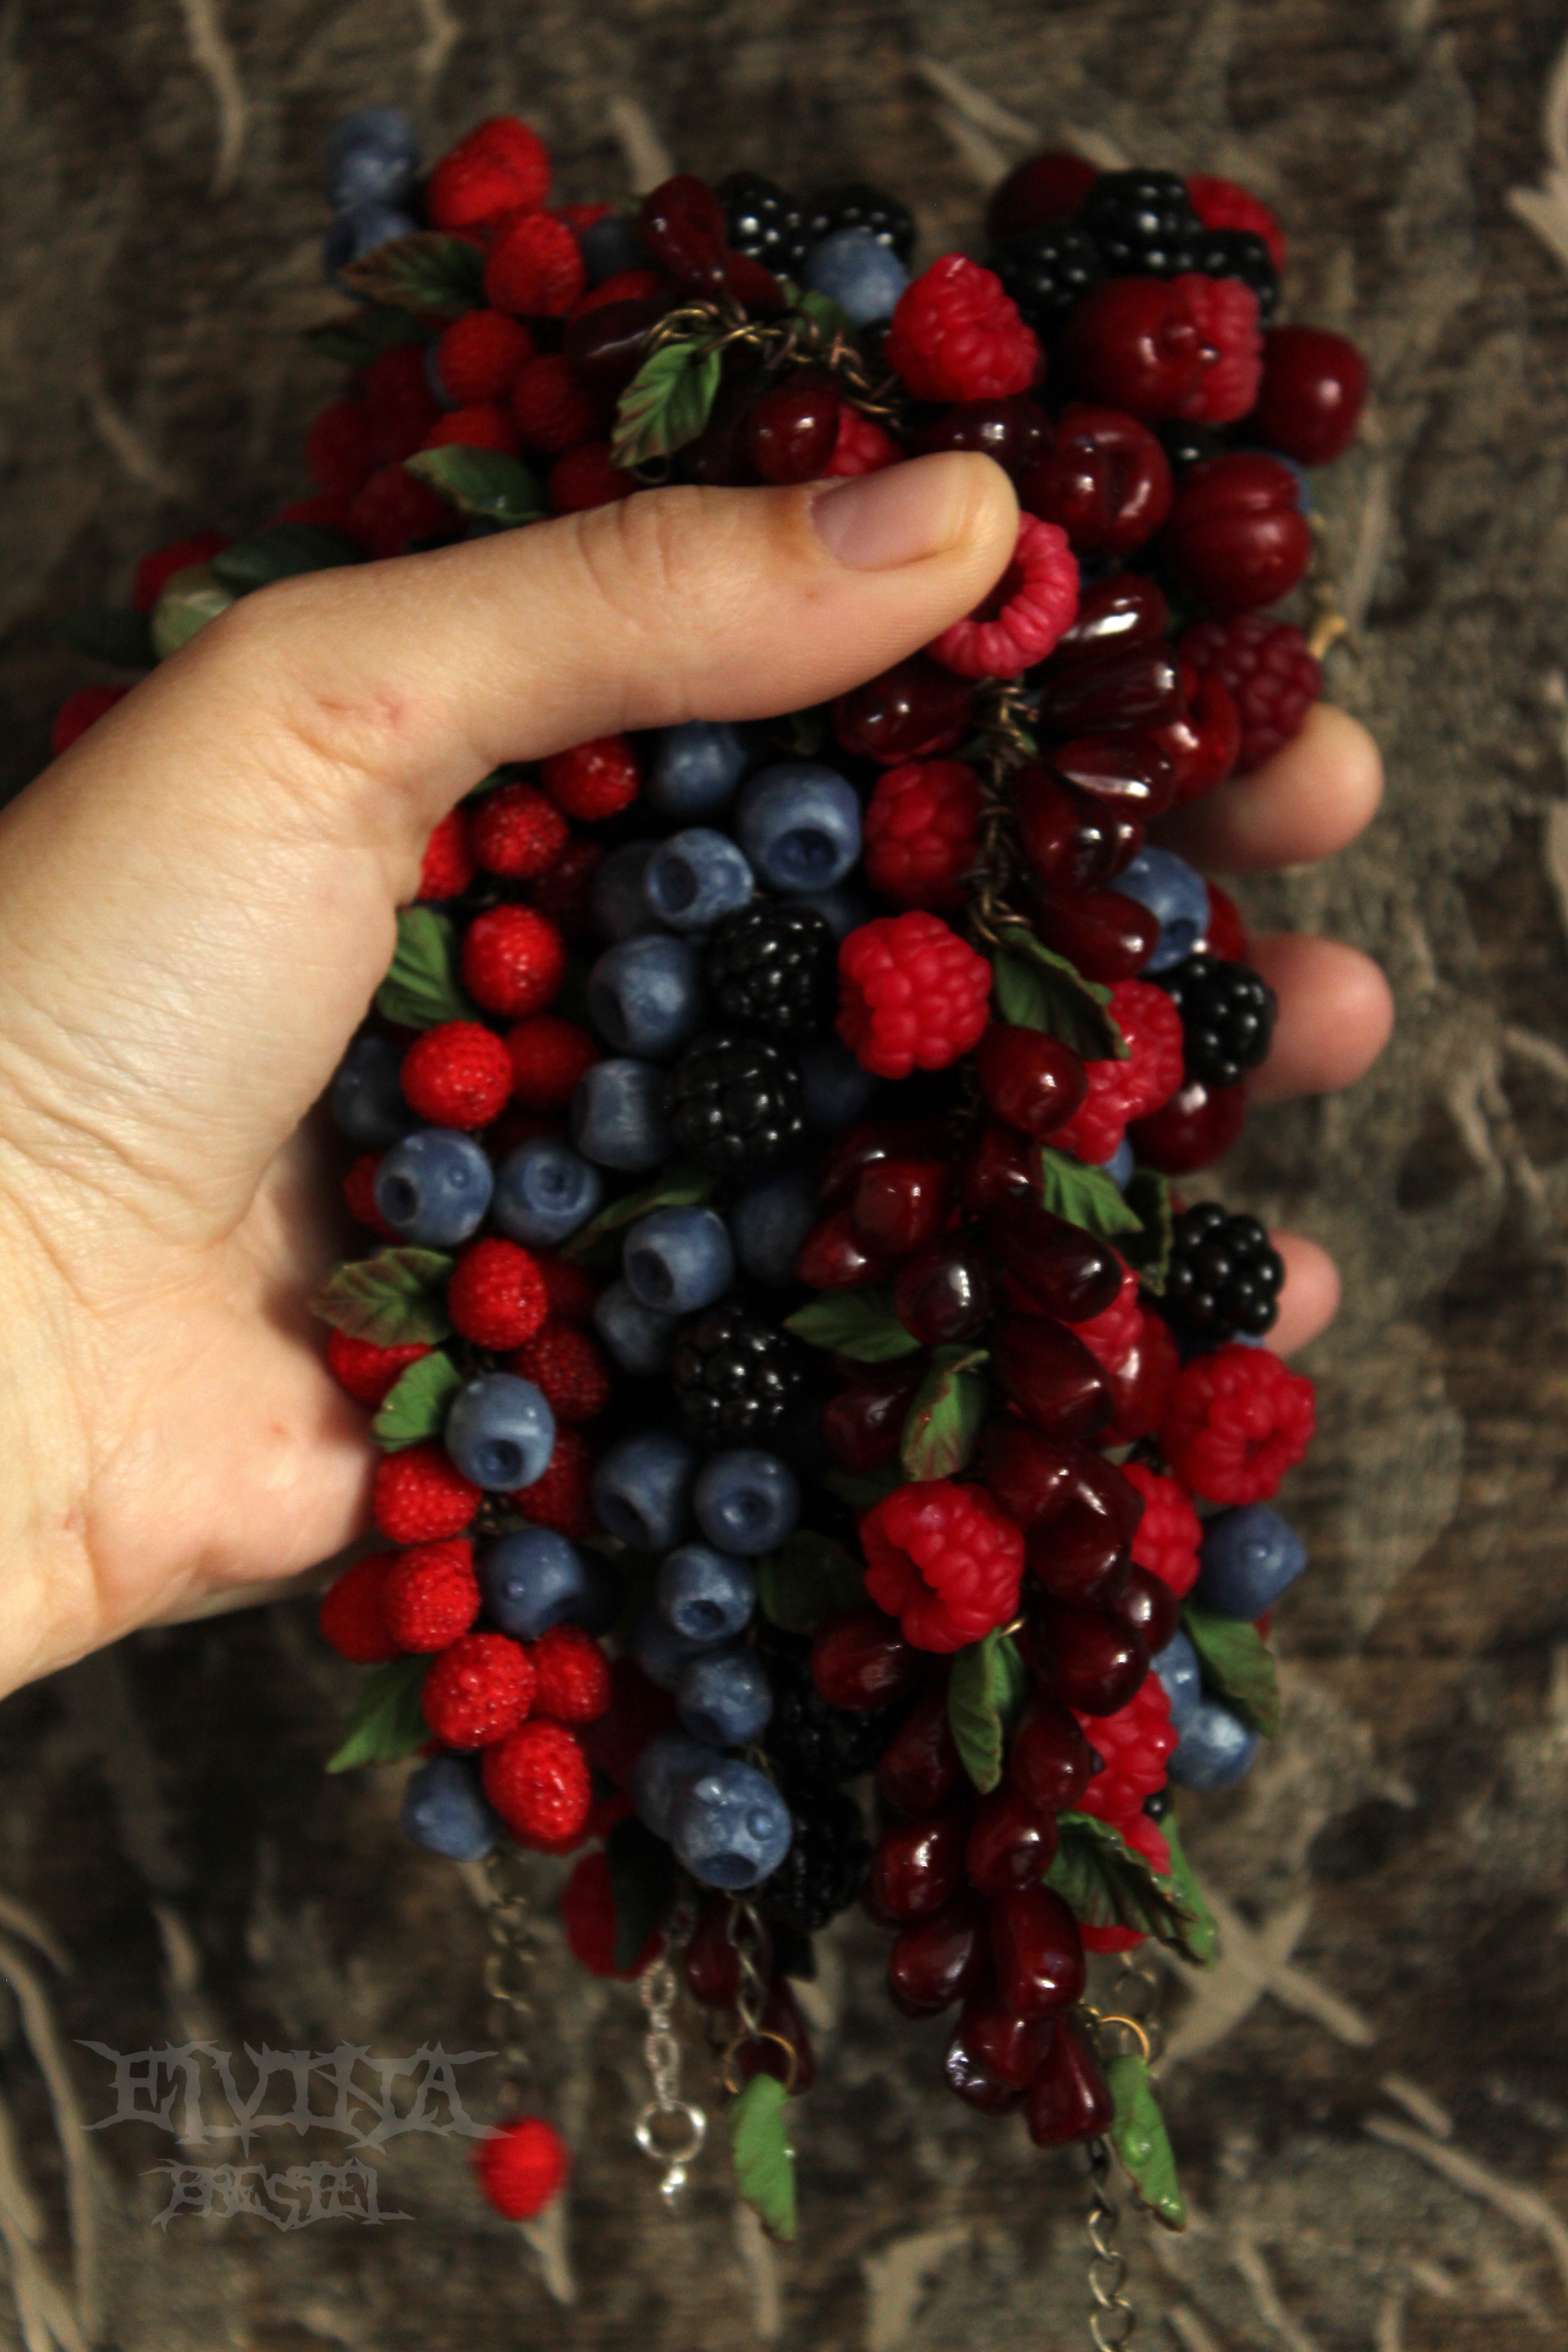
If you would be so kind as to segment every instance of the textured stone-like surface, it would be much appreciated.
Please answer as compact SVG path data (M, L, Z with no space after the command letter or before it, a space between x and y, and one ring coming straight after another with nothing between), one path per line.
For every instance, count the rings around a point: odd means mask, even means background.
M1236 172L1280 204L1293 236L1292 300L1366 344L1380 384L1374 429L1325 491L1328 541L1363 646L1335 658L1335 691L1376 725L1391 762L1387 814L1337 867L1257 888L1254 911L1337 931L1384 958L1401 1003L1395 1046L1351 1097L1260 1117L1231 1184L1336 1247L1348 1277L1344 1318L1315 1355L1325 1433L1290 1502L1313 1540L1313 1571L1279 1614L1287 1734L1243 1792L1187 1811L1197 1863L1227 1907L1226 1959L1196 1994L1172 1992L1168 2112L1197 2215L1180 2242L1125 2224L1146 2340L1253 2352L1528 2352L1568 2336L1568 2081L1559 1989L1568 1921L1568 1592L1564 1585L1568 989L1563 938L1568 277L1506 211L1505 191L1539 175L1538 109L1563 22L1547 0L1064 0L963 8L947 0L604 0L590 9L488 0L55 0L0 6L0 447L7 559L0 586L0 790L33 771L54 699L89 674L48 641L51 618L123 586L142 548L208 521L237 528L299 486L301 423L331 379L292 339L321 309L314 154L333 114L367 97L412 105L437 147L484 110L516 105L546 130L574 195L626 185L609 102L632 94L682 165L752 162L799 183L863 170L918 201L930 252L967 230L985 159L956 141L917 59L934 57L1048 138L1076 129L1151 162ZM836 2352L1085 2342L1081 2173L967 2116L932 2084L942 2035L889 2017L868 1929L828 1943L821 2085L800 2118L802 2240L775 2258L738 2228L716 2153L672 2219L628 2139L640 2087L634 1996L570 1981L546 1937L540 2065L581 2153L567 2222L581 2300L552 2302L538 2257L478 2206L455 2143L410 2137L381 2166L382 2201L414 2221L276 2234L258 2220L151 2221L170 2144L142 2125L86 2142L101 2243L103 2340L133 2352L447 2343L707 2351L770 2336ZM320 1780L344 1685L298 1610L144 1639L9 1702L0 1718L0 1882L68 1947L74 1973L41 1972L67 2042L484 2046L481 1917L462 1882L399 1843L387 1781ZM1 2072L47 2274L68 2277L62 2166L44 2088L10 2008ZM107 2106L100 2063L77 2049L64 2062L89 2116ZM268 2137L272 2167L329 2152ZM0 2146L0 2207L25 2215Z

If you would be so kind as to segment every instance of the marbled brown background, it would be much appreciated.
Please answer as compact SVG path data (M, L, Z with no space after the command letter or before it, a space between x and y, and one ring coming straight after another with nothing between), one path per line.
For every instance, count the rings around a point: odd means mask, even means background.
M1348 1293L1339 1328L1312 1352L1325 1433L1290 1501L1312 1538L1313 1571L1279 1614L1288 1735L1240 1793L1189 1810L1192 1848L1228 1920L1226 1959L1195 1998L1172 1990L1168 2112L1197 2213L1185 2239L1152 2243L1129 2222L1143 2340L1203 2352L1527 2352L1568 2341L1568 2059L1560 1992L1568 1934L1568 1582L1563 1564L1568 1401L1568 275L1505 201L1542 173L1541 105L1568 15L1545 0L993 0L984 11L945 0L4 0L0 6L1 790L37 766L52 702L93 673L50 644L50 619L124 585L141 548L207 521L239 529L300 484L301 423L331 379L293 338L321 310L315 155L333 116L366 98L411 106L437 149L482 112L515 106L548 133L572 194L628 186L613 101L631 97L681 165L760 164L798 183L862 170L917 201L930 253L967 231L985 171L1023 150L1004 121L954 128L920 59L935 59L1037 131L1247 177L1288 217L1296 310L1355 332L1376 367L1376 418L1323 498L1360 650L1335 656L1334 689L1382 734L1392 788L1374 833L1328 873L1281 877L1251 903L1360 942L1385 960L1400 1001L1394 1047L1350 1097L1264 1115L1229 1181L1341 1253ZM152 2226L172 2145L147 2126L65 2141L98 2236L97 2341L139 2352L515 2345L698 2352L766 2340L843 2352L1084 2344L1080 2171L963 2112L931 2083L942 2035L889 2018L868 1930L829 1939L823 2082L801 2121L802 2239L775 2257L738 2227L716 2155L672 2219L627 2137L639 2078L633 1996L575 1980L554 2009L541 2063L582 2151L566 2222L577 2302L552 2298L538 2254L479 2207L454 2144L410 2137L387 2153L381 2198L413 2221L279 2234L255 2218ZM56 1935L71 1964L0 2013L0 2221L17 2309L0 2297L0 2346L74 2343L63 2156L32 2045L62 2036L57 2088L105 2113L107 2070L73 2042L485 2047L479 1914L460 1879L400 1843L387 1780L321 1780L343 1685L297 1609L141 1640L8 1701L0 1718L0 1885ZM329 2152L268 2139L273 2166Z

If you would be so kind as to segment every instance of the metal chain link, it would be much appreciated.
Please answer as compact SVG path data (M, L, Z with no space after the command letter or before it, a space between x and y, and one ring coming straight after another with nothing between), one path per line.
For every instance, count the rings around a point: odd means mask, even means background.
M485 1922L490 1945L482 1979L498 2021L495 2029L504 2069L500 2097L503 2109L517 2105L522 2084L533 2071L525 2034L535 2021L535 2011L526 1992L537 1955L537 1941L521 1854L510 1845L497 1845L485 1859L482 1868L489 1898Z
M1110 2151L1104 2138L1095 2138L1088 2148L1092 2200L1086 2227L1092 2251L1087 2275L1093 2305L1088 2331L1096 2352L1118 2352L1131 2342L1137 2327L1136 2311L1121 2291L1128 2267L1118 2242L1119 2209L1110 2191Z
M769 1990L760 1961L768 1946L768 1933L755 1907L739 1896L732 1897L725 1923L726 1939L737 1958L738 1981L733 2007L738 2027L722 2053L721 2078L725 2088L735 2096L744 2085L734 2075L734 2063L740 2051L748 2044L770 2042L783 2052L787 2062L786 2091L793 2088L799 2069L799 2053L787 2036L762 2023Z
M667 1923L662 1946L638 1979L638 1995L648 2018L643 2050L655 2095L642 2108L634 2129L637 2144L646 2156L664 2168L660 2195L672 2205L687 2183L688 2169L704 2146L708 2123L703 2109L680 2096L681 2050L671 2022L680 1987L675 1962L692 1931L696 1917L688 1897L679 1897Z

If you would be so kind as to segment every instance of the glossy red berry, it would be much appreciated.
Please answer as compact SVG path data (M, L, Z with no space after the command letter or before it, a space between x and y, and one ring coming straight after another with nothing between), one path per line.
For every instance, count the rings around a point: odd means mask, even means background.
M1172 761L1174 775L1173 802L1179 806L1198 799L1226 780L1237 766L1242 741L1242 719L1233 693L1216 674L1196 672L1184 661L1182 667L1186 707L1180 717L1152 732L1152 739Z
M1053 1815L1036 1811L1005 1783L982 1798L973 1810L965 1847L965 1868L970 1885L983 1895L994 1896L1035 1883L1048 1870L1057 1852L1057 1825Z
M958 1171L963 1208L970 1216L979 1216L1000 1202L1018 1194L1033 1197L1037 1189L1032 1165L1029 1141L1021 1132L996 1120L986 1120L973 1139Z
M1020 501L1026 511L1060 526L1079 556L1100 561L1123 556L1147 541L1166 520L1174 492L1167 454L1149 428L1134 417L1114 409L1071 404L1058 422L1049 451L1026 471L1019 484Z
M931 1669L931 1659L905 1641L898 1622L870 1605L839 1612L826 1620L814 1637L811 1654L812 1677L818 1695L830 1705L854 1712L869 1712L888 1705L917 1689Z
M1064 1323L1087 1322L1113 1302L1121 1289L1123 1267L1113 1250L1080 1227L1026 1200L1008 1201L989 1213L984 1225L984 1241L1004 1270L1024 1287L1042 1311Z
M910 760L931 758L958 745L969 729L973 690L969 682L922 656L915 656L839 698L832 706L836 738L843 750L890 767Z
M1045 1137L1069 1118L1083 1101L1088 1087L1082 1061L1068 1045L1041 1031L994 1021L983 1036L976 1056L977 1076L987 1104L999 1118L1024 1136Z
M1143 845L1143 823L1110 807L1086 801L1042 766L1032 765L1019 772L1013 782L1014 810L1026 856L1037 877L1053 891L1071 892L1092 889L1112 881Z
M1026 230L1071 219L1098 175L1097 166L1068 150L1047 150L1027 158L1015 167L995 188L987 203L985 223L992 242L998 244Z
M1288 325L1266 335L1263 379L1247 434L1308 466L1324 465L1338 457L1352 440L1368 389L1368 371L1363 356L1348 339L1321 328Z
M1037 2147L1058 2146L1104 2135L1114 2118L1114 2103L1100 2070L1072 2021L1059 2019L1049 2048L1029 2088L1026 2109L1030 2137Z
M1111 279L1091 289L1072 310L1062 342L1062 359L1078 390L1089 402L1102 404L1148 424L1176 415L1201 382L1205 364L1202 337L1186 296L1167 280L1128 277Z
M822 1434L834 1461L845 1470L862 1475L881 1466L897 1454L909 1408L920 1383L921 1374L883 1368L870 1368L831 1398L822 1414Z
M821 1222L808 1233L796 1256L795 1277L816 1289L863 1286L885 1281L893 1269L891 1260L867 1250L858 1237L851 1213L842 1209Z
M679 299L678 291L673 288L660 293L631 297L598 306L570 320L565 330L562 352L574 373L597 391L616 394L633 379L645 355L647 332Z
M1194 1173L1218 1160L1238 1139L1245 1124L1247 1099L1244 1087L1211 1087L1196 1079L1188 1081L1157 1111L1132 1123L1128 1131L1139 1160L1161 1172L1174 1176Z
M1093 1459L1089 1449L1058 1437L1044 1435L1021 1421L1010 1418L991 1423L984 1434L979 1457L981 1476L1002 1508L1026 1534L1062 1509L1074 1493L1080 1463Z
M717 196L705 182L692 174L679 174L665 180L644 198L637 222L638 238L645 250L682 286L711 295L726 289L727 237L723 209Z
M943 2063L943 2076L948 2087L968 2105L989 2116L1003 2116L1017 2112L1025 2105L1026 2094L1005 2084L984 2065L969 2048L961 2031L950 2045Z
M890 1159L923 1160L940 1156L942 1139L941 1122L928 1119L883 1119L859 1122L834 1139L822 1153L817 1171L817 1198L824 1210L846 1207L851 1202L862 1171L875 1162Z
M1113 729L1122 730L1164 724L1180 714L1184 703L1177 654L1164 639L1108 648L1081 656L1048 675L1038 703L1039 724L1047 732L1069 738Z
M888 1955L887 1983L891 2004L903 2015L912 2018L937 2014L974 1990L984 1977L989 1961L984 1905L976 1895L965 1891L932 1916L904 1927L895 1937Z
M944 1161L889 1158L867 1164L857 1180L849 1214L858 1237L868 1251L889 1256L903 1256L933 1241L942 1227L951 1189L951 1171Z
M1041 1692L1079 1713L1090 1716L1112 1715L1131 1701L1148 1673L1149 1651L1140 1633L1101 1611L1075 1607L1044 1596L1032 1607L1026 1630L1026 1650Z
M1111 1423L1105 1434L1107 1444L1126 1444L1156 1432L1164 1417L1180 1370L1180 1358L1169 1326L1152 1310L1144 1311L1137 1342L1110 1376L1115 1402Z
M876 1773L878 1791L884 1801L900 1812L916 1818L935 1812L959 1787L963 1778L962 1762L951 1728L945 1680L922 1692L882 1756Z
M1085 1984L1084 1950L1076 1922L1066 1902L1053 1889L1034 1885L1004 1894L991 1901L987 1923L1000 1997L1014 2012L1027 2016L1047 2016L1079 2000Z
M1110 889L1088 889L1041 898L1036 916L1036 928L1045 943L1077 965L1083 976L1108 984L1137 976L1146 963L1157 942L1159 921L1146 907Z
M1310 530L1300 509L1297 478L1283 462L1257 452L1237 451L1205 460L1189 469L1178 490L1163 541L1173 571L1187 592L1217 613L1230 614L1274 603L1296 586L1307 569L1311 551Z
M1003 1325L993 1344L991 1368L998 1382L1035 1426L1048 1435L1070 1438L1091 1438L1110 1416L1110 1392L1105 1374L1087 1348L1060 1322L1047 1316L1015 1314Z
M994 1273L985 1251L961 1233L932 1244L901 1265L893 1285L893 1309L900 1321L923 1346L933 1347L977 1338L992 1318L995 1293Z
M1097 1769L1097 1758L1079 1723L1065 1706L1047 1699L1037 1700L1016 1736L1007 1759L1007 1783L1031 1810L1042 1815L1074 1809Z
M1027 1559L1035 1580L1051 1596L1081 1606L1102 1603L1126 1585L1130 1566L1130 1549L1142 1516L1142 1497L1113 1465L1085 1451L1062 1508L1037 1522L1029 1537Z
M1169 1585L1145 1570L1134 1565L1119 1592L1106 1605L1121 1622L1141 1635L1152 1657L1164 1648L1180 1627L1180 1601Z
M1058 642L1056 658L1067 660L1164 637L1170 620L1168 602L1157 583L1141 573L1118 572L1083 590L1075 621Z
M1051 748L1051 764L1056 772L1102 821L1119 828L1137 826L1140 846L1143 828L1165 812L1175 795L1176 766L1154 729L1087 735ZM1136 850L1129 849L1126 858L1118 858L1110 879ZM1123 835L1119 829L1111 837L1119 846Z
M839 394L828 377L802 371L764 393L747 412L742 437L746 457L763 480L775 485L798 484L820 478L835 449L840 409Z
M895 1824L885 1830L874 1852L866 1888L866 1903L873 1916L887 1922L905 1922L930 1916L952 1900L963 1886L966 1814L963 1806L951 1806L934 1815Z
M1019 2091L1026 2087L1043 2063L1055 2027L1051 2018L1026 2014L1015 2010L994 1986L971 1995L964 2002L958 2032L967 2050L995 2080Z
M965 451L986 455L1016 477L1032 466L1051 443L1051 428L1040 404L1025 394L1010 398L965 402L950 408L915 439L915 454Z

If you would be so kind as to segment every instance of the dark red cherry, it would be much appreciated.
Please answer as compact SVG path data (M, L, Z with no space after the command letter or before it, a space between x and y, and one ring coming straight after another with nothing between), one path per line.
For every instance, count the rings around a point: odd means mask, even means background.
M736 2053L737 2070L743 2084L758 2073L768 2073L789 2085L792 2095L802 2095L813 2087L816 2074L815 2053L806 2024L787 1979L780 1974L770 1983L759 2021L761 2038L743 2042ZM784 2045L795 2053L793 2065Z
M1061 344L1061 356L1068 376L1088 401L1106 404L1149 424L1174 415L1200 383L1205 363L1203 341L1186 293L1176 282L1138 277L1113 278L1091 289L1072 310Z
M1051 668L1040 698L1038 714L1041 725L1051 733L1068 738L1164 724L1179 715L1184 705L1179 658L1167 639L1115 646Z
M1165 812L1174 799L1178 770L1162 739L1163 730L1112 733L1078 737L1051 750L1052 767L1071 788L1101 812L1147 825Z
M1139 1339L1111 1379L1115 1402L1112 1424L1117 1442L1129 1443L1157 1431L1164 1419L1181 1367L1179 1355L1168 1325L1158 1315L1144 1311Z
M1311 554L1311 533L1300 509L1297 478L1283 462L1258 452L1234 451L1200 462L1185 475L1175 498L1163 544L1180 583L1193 596L1220 614L1250 610L1279 600L1302 579Z
M1056 1891L1037 1885L1009 1892L992 1900L987 1921L998 1993L1009 2009L1022 2015L1045 2016L1073 2004L1082 1996L1086 1974L1083 1945L1071 1910Z
M1127 1546L1116 1529L1096 1517L1080 1503L1073 1503L1059 1517L1037 1529L1027 1541L1026 1555L1029 1570L1043 1591L1057 1599L1085 1607L1105 1603L1125 1585L1131 1566Z
M673 289L601 305L567 323L563 352L574 371L596 388L616 392L631 381L647 355L646 341L648 331L680 298Z
M1024 2014L1013 2009L993 1985L969 1996L964 2004L959 2025L959 2034L967 2051L999 2082L1016 2089L1025 2088L1044 2062L1056 2024L1052 2018Z
M665 180L645 196L637 217L640 244L681 286L710 295L726 289L727 232L723 209L712 188L694 174L679 174Z
M1094 1459L1088 1449L1062 1439L1043 1435L1018 1420L994 1421L984 1433L980 1454L980 1473L987 1488L1007 1516L1027 1532L1058 1514L1075 1492L1080 1461Z
M992 1318L995 1296L994 1276L987 1255L975 1240L959 1233L935 1242L902 1265L893 1283L893 1311L905 1328L924 1346L936 1346L977 1338Z
M1051 448L1024 475L1019 487L1020 502L1025 509L1063 529L1075 553L1096 562L1125 555L1149 540L1165 520L1173 500L1173 478L1165 450L1146 425L1119 409L1069 404L1056 425Z
M1047 1699L1037 1699L1016 1736L1007 1760L1007 1781L1026 1805L1040 1814L1073 1810L1097 1769L1099 1760L1081 1727L1065 1706Z
M936 1119L874 1119L857 1123L831 1140L823 1152L817 1167L817 1198L825 1210L849 1206L861 1171L872 1163L888 1159L928 1159L941 1156L942 1126Z
M990 2116L1004 2116L1019 2111L1025 2104L1025 2093L1008 2086L986 2070L969 2050L960 2033L950 2045L944 2061L943 2074L948 2087L967 2105Z
M740 1989L740 1958L726 1932L730 1907L727 1897L706 1902L697 1926L686 1948L683 1964L687 1984L694 1998L704 2006L718 2008L732 2008ZM771 1965L766 1928L759 1965L765 1976Z
M867 1249L891 1257L902 1257L933 1241L942 1227L951 1192L952 1170L944 1160L886 1158L863 1166L855 1185L849 1213L858 1235Z
M799 1248L795 1267L796 1279L816 1289L864 1286L886 1281L892 1272L893 1260L868 1251L859 1239L849 1210L839 1210L813 1227Z
M882 1756L875 1776L879 1795L899 1812L919 1818L935 1812L960 1785L964 1774L950 1723L945 1679L921 1693Z
M1216 672L1198 672L1184 660L1182 670L1186 709L1181 717L1149 736L1172 761L1174 778L1173 805L1183 805L1212 791L1232 772L1240 751L1241 722L1235 698Z
M918 1688L931 1670L931 1658L906 1642L897 1622L870 1604L834 1614L823 1622L812 1641L811 1667L814 1685L819 1696L832 1706L856 1712L869 1712L889 1705Z
M1266 335L1264 370L1257 404L1247 425L1248 435L1308 466L1327 464L1341 455L1353 436L1370 381L1365 360L1352 341L1331 331L1309 326L1289 326L1273 330Z
M807 370L791 375L758 398L748 412L744 433L745 452L763 480L777 485L799 484L819 478L831 457L837 437L841 403L832 379Z
M1140 903L1110 889L1042 895L1037 902L1035 928L1045 943L1071 961L1087 978L1110 984L1141 972L1157 941L1159 924L1152 913Z
M956 675L918 654L838 698L832 707L836 738L843 750L885 765L933 757L957 745L969 730L973 689Z
M985 220L991 242L998 245L1026 230L1070 220L1098 175L1097 167L1067 150L1048 150L1025 159L998 184L987 204Z
M1080 1714L1103 1717L1117 1713L1135 1696L1149 1670L1149 1652L1142 1635L1114 1617L1096 1609L1075 1607L1043 1595L1032 1606L1026 1629L1026 1653L1041 1692Z
M995 1021L984 1033L976 1057L977 1075L988 1105L1010 1127L1029 1137L1047 1136L1071 1118L1086 1097L1088 1082L1083 1062L1068 1045L1040 1031Z
M909 1410L922 1376L889 1367L868 1367L829 1400L822 1413L823 1438L835 1462L846 1471L863 1475L881 1466L897 1454Z
M1247 962L1252 961L1249 936L1236 902L1216 881L1207 878L1209 918L1205 932L1196 950L1227 961Z
M1139 573L1123 571L1083 588L1074 621L1055 645L1053 659L1063 661L1164 637L1170 619L1168 602L1156 583Z
M1196 1172L1218 1160L1238 1139L1246 1120L1247 1097L1244 1087L1213 1087L1192 1078L1158 1111L1132 1124L1128 1132L1139 1161L1173 1177Z
M978 1896L966 1891L958 1895L938 1913L903 1927L895 1937L888 1955L887 1985L893 2006L909 2018L935 2015L972 1991L984 1976L989 1961L984 1905Z
M962 450L988 456L1016 477L1035 463L1050 444L1050 428L1045 414L1037 402L1026 396L963 403L946 411L917 437L914 446L917 455Z
M951 1901L963 1885L963 1856L967 1815L965 1807L952 1804L935 1815L893 1824L884 1831L874 1851L866 1889L866 1904L874 1918L900 1923L928 1917Z
M993 1344L991 1370L997 1381L1032 1423L1047 1435L1076 1438L1092 1437L1110 1417L1110 1395L1107 1376L1089 1349L1061 1323L1049 1317L1015 1314L1003 1325Z
M976 1217L1001 1201L1017 1194L1033 1197L1037 1188L1026 1137L996 1120L987 1120L975 1134L959 1168L960 1195L965 1213Z
M1055 1817L1028 1806L1006 1782L980 1799L973 1811L965 1848L965 1869L971 1887L989 1897L1033 1884L1048 1870L1056 1853L1058 1841Z
M1019 772L1013 781L1014 808L1026 856L1041 881L1054 889L1075 890L1102 886L1121 871L1142 845L1143 826L1083 801L1042 766L1032 765Z
M984 1242L1005 1271L1024 1286L1044 1312L1065 1323L1087 1323L1111 1305L1121 1292L1124 1270L1113 1249L1079 1227L1027 1200L1009 1200L989 1213L983 1226Z
M1106 1605L1121 1622L1141 1635L1152 1658L1165 1648L1180 1626L1180 1603L1169 1586L1149 1570L1134 1565L1120 1591Z
M1114 2102L1098 2064L1071 2019L1060 2019L1045 2057L1028 2089L1026 2109L1029 2136L1037 2147L1058 2146L1104 2135L1114 2120Z

